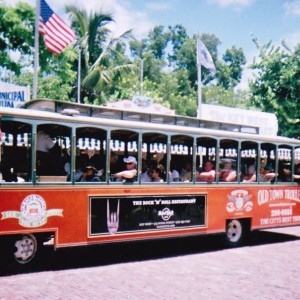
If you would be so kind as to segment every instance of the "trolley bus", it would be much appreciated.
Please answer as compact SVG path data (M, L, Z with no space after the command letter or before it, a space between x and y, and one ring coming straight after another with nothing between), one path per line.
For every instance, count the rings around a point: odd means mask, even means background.
M205 121L195 118L171 115L144 113L97 106L42 99L33 99L19 108L0 108L1 149L0 206L0 255L5 260L10 259L21 266L30 262L46 247L58 248L153 239L213 234L223 234L229 246L239 246L250 231L269 228L300 225L300 189L299 185L300 141L283 137L260 135L258 127ZM115 174L126 167L124 163L129 156L136 161L136 175L130 180L116 180ZM208 160L213 167L214 175L211 181L199 180ZM93 168L97 181L83 181L81 177L88 167ZM40 132L49 137L51 146L47 151L41 150ZM160 182L152 181L150 171L159 166L163 174ZM229 182L222 178L222 174L228 163L235 175ZM176 178L172 175L174 170L178 174ZM144 173L151 179L145 181ZM273 175L267 178L266 171ZM249 180L250 168L252 173Z

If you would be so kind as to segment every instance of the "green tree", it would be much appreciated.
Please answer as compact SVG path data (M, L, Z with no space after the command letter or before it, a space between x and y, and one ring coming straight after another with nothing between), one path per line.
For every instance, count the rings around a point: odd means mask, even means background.
M134 59L139 63L143 60L143 75L144 79L147 79L157 83L160 82L161 78L163 75L163 70L167 64L166 57L166 53L165 53L169 38L169 33L164 31L164 26L156 26L153 30L149 32L148 37L139 41L134 39L129 42L131 54Z
M33 65L34 43L34 31L35 9L27 4L19 2L15 7L0 5L0 46L2 51L0 53L0 63L2 70L2 79L6 80L5 74L8 74L9 80L17 84L24 85L30 85L32 91L33 79L33 75L30 70ZM45 49L43 38L40 36L39 45L39 64L40 68L38 80L39 89L38 90L38 96L42 97L58 99L68 99L77 74L72 70L72 61L76 58L73 51L69 48L59 55L55 55Z
M39 77L39 81L38 82L39 86L38 97L43 98L53 99L65 101L70 101L70 94L72 89L72 85L67 81L65 81L60 77L54 74L52 75L48 75L43 77ZM21 85L27 85L32 86L33 76L32 72L22 72L19 76L14 78L14 83Z
M149 44L149 49L153 54L155 58L159 59L163 59L165 56L165 50L167 46L169 39L169 32L165 32L163 26L157 26L148 34Z
M20 75L21 69L29 65L28 56L32 54L32 49L34 38L33 32L34 24L34 11L31 6L25 3L18 3L14 8L1 3L0 6L0 55L0 64L1 68L5 69L12 74ZM11 58L11 53L19 54L20 58L16 60ZM1 72L2 76L3 77L4 72Z
M114 20L110 14L105 14L93 12L89 14L83 9L78 9L75 5L70 5L66 7L68 12L71 16L72 22L72 26L77 34L79 42L78 43L82 51L81 63L82 87L82 93L81 98L85 98L89 103L102 103L109 99L110 94L115 92L112 87L116 82L122 72L134 70L135 65L124 57L125 47L124 43L130 36L130 31L125 32L120 36L116 38L111 38L111 32L106 26Z
M257 47L260 51L259 55L260 61L253 63L252 68L257 71L256 79L251 82L250 87L252 93L251 98L255 106L266 112L271 112L276 114L279 124L279 134L291 137L299 138L300 134L299 130L300 126L300 102L299 98L300 92L300 47L299 43L293 51L286 47L284 43L280 46L272 46L271 42L263 46L259 45L258 41L255 37L253 40Z
M188 39L188 35L186 29L186 28L181 25L177 25L173 26L169 26L170 36L169 40L170 40L172 47L172 52L168 54L168 59L170 67L171 66L175 64L176 65L178 61L178 52L184 44L187 39Z
M250 95L249 91L245 91L241 90L235 91L232 89L225 90L223 87L219 86L209 85L211 86L205 86L202 88L202 92L203 96L202 97L203 103L210 104L218 105L222 105L230 107L245 109L249 109L254 110L255 108L250 105ZM256 110L258 110L257 107Z
M197 108L197 104L196 100L197 98L197 94L195 90L191 86L188 78L188 74L187 70L182 69L175 72L166 73L163 77L161 82L157 88L160 96L172 109L175 109L177 114L181 115L196 116Z
M244 54L242 48L238 48L234 45L231 49L227 49L223 57L224 62L218 62L218 71L216 75L217 79L217 84L221 86L225 89L232 89L240 82L242 74L242 69L246 62L246 59Z
M151 87L155 86L156 90L146 91L152 93L152 97L159 99L164 99L165 103L171 106L177 113L192 116L196 114L197 107L197 84L198 78L196 60L196 37L189 37L185 28L181 25L169 26L167 32L163 31L163 27L159 26L155 30L151 31L147 38L140 41L136 40L130 41L131 52L134 59L138 59L143 58L144 68L144 79L155 83L155 85L148 84L144 86ZM245 58L242 49L234 46L226 51L223 57L223 61L217 59L218 53L217 49L221 41L214 34L202 34L200 38L205 44L212 56L217 67L217 72L216 77L203 67L202 70L202 84L203 102L229 105L235 107L241 107L245 108L249 103L249 96L245 93L237 93L232 89L241 81L242 67L245 63Z
M155 55L150 51L146 51L143 55L143 74L144 78L154 82L159 83L164 75L163 70L163 69L166 65L165 61L161 59L155 58Z

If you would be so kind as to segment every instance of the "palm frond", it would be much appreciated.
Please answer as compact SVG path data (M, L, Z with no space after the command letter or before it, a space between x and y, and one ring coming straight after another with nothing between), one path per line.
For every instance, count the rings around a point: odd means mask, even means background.
M100 78L100 73L96 70L89 72L82 82L82 84L84 88L91 89L96 85Z
M86 11L84 10L79 9L77 6L71 5L66 5L66 9L67 13L69 13L70 16L72 21L72 26L79 35L79 38L82 38L87 30L88 23L88 19Z
M111 69L113 75L115 75L122 72L129 72L136 71L138 69L136 65L134 64L122 64L124 65L119 65L112 68Z
M110 32L110 30L104 27L107 25L107 24L114 21L111 15L109 14L94 14L96 13L89 15L89 26L88 31L89 35L88 42L88 47L91 52L94 48L95 42L99 36L99 32L101 32L102 36L104 33L104 41L106 37Z

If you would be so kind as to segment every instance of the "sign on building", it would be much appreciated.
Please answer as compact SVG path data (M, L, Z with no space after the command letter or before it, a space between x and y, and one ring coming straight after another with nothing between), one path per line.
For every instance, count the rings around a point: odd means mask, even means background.
M207 104L201 104L201 119L206 120L228 123L241 124L239 125L259 126L259 133L263 135L267 135L276 136L278 129L278 123L276 115L272 113L268 113L256 111L234 108L222 106Z
M15 108L16 107L20 104L25 102L26 101L30 100L30 87L28 86L20 86L13 84L2 82L0 80L0 106L5 107Z

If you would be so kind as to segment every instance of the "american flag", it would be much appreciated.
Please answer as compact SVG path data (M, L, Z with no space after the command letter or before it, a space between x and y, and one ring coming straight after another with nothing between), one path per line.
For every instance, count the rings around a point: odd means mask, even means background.
M76 37L74 31L55 13L54 13L45 0L40 0L40 5L39 28L39 33L44 36L44 41L46 46L48 50L56 54L60 54L67 46L73 42Z

